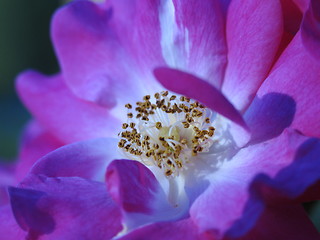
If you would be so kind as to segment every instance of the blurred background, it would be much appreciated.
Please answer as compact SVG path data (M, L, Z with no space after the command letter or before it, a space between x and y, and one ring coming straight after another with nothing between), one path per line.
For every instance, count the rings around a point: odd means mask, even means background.
M24 126L30 118L29 114L25 109L19 100L15 92L14 85L14 80L19 73L27 69L36 69L46 74L51 74L55 73L59 70L50 39L50 20L52 15L57 8L66 2L61 0L50 0L46 1L40 0L25 1L17 0L1 0L0 3L0 161L7 162L14 161L16 157L19 143L19 137ZM320 203L309 203L304 205L311 219L320 231Z
M35 69L47 74L51 74L58 71L58 66L54 54L50 38L49 27L52 14L62 3L62 1L54 0L47 1L39 0L26 1L16 0L1 0L0 3L0 96L0 158L4 161L11 161L15 159L20 134L23 127L30 117L18 99L14 87L14 81L16 77L20 72L30 68Z

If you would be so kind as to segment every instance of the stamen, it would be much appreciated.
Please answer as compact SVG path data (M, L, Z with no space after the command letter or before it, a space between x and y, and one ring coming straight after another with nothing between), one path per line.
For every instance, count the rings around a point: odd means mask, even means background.
M203 152L208 152L213 142L211 139L214 135L215 128L210 126L211 122L210 118L212 114L210 110L198 102L184 96L169 95L168 90L163 92L154 94L154 98L150 95L144 96L142 102L136 102L135 108L129 103L124 106L131 112L127 113L128 119L128 123L122 123L122 130L119 134L120 139L118 146L132 159L140 161L145 164L156 166L163 171L164 175L168 177L178 176L183 171L191 166L196 161L196 157Z

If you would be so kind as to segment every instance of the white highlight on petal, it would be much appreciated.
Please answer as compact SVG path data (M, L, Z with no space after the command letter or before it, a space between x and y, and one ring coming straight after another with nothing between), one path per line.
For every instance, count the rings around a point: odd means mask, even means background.
M176 21L175 8L172 0L163 0L160 8L159 9L159 17L161 33L161 42L162 54L165 60L169 66L182 69L186 68L189 59L190 53L190 47L189 32L187 28L180 29Z

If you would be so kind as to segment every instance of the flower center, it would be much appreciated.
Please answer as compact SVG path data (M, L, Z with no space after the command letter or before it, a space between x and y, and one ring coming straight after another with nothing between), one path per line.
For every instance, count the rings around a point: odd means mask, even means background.
M122 124L122 130L118 135L120 139L118 145L130 159L137 160L149 166L155 166L162 170L166 177L177 176L197 161L196 156L204 152L208 152L213 142L212 138L214 134L215 129L211 124L211 120L212 112L203 105L184 96L169 95L168 91L154 94L154 98L149 95L144 96L142 102L137 102L135 108L129 103L124 106L129 110L127 114L128 118L127 123Z

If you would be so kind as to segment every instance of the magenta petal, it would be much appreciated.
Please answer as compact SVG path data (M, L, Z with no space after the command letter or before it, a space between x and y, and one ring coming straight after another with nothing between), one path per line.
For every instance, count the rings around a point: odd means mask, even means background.
M204 0L200 1L196 0L190 0L186 5L184 0L174 0L173 3L175 10L175 20L180 32L180 36L175 43L175 48L180 46L185 51L190 51L184 53L184 57L180 58L180 62L188 61L186 65L182 69L188 69L189 72L209 81L213 85L219 89L222 85L226 63L227 63L227 49L225 35L225 24L221 7L218 1ZM190 46L188 50L186 50L186 46Z
M239 229L235 228L227 234L230 236L223 239L228 240L234 239L241 240L248 240L257 239L261 240L280 239L301 240L305 239L312 240L319 240L320 236L318 232L311 222L302 206L298 205L279 205L277 206L268 206L264 211L261 217L254 223L254 227L246 234L242 237L238 237L243 230L244 226L239 224ZM248 222L248 219L244 219L242 220ZM255 208L254 211L258 211Z
M109 193L110 193L117 203L119 203L125 211L130 212L139 212L148 214L152 214L152 210L150 205L157 199L157 192L160 191L160 186L152 172L139 162L130 160L114 160L108 167L106 175L106 181Z
M155 223L138 229L133 231L118 240L145 240L149 239L156 240L164 240L162 239L171 240L202 240L207 238L202 237L198 233L196 227L190 219L179 220L181 221L169 222L165 222Z
M244 148L237 153L231 161L224 163L211 179L212 183L208 188L194 203L191 208L190 213L191 217L197 224L202 231L215 231L218 236L222 236L232 225L234 221L241 218L244 209L250 197L248 190L250 184L257 174L264 173L272 178L280 174L282 169L288 168L300 161L302 165L294 170L284 175L289 178L277 185L282 184L284 188L289 185L293 187L299 185L301 178L295 175L299 172L299 176L303 175L304 177L310 173L310 169L305 167L309 164L311 168L317 164L318 159L313 158L319 150L307 147L305 150L305 158L300 160L297 157L301 148L304 148L305 141L309 141L307 138L293 131L285 131L282 135L269 141ZM316 170L309 179L307 176L305 181L301 181L301 186L300 190L294 191L298 194L302 194L304 189L313 184L320 176ZM254 213L259 215L261 211Z
M180 212L180 208L170 205L159 183L151 171L142 164L137 161L129 160L114 160L108 167L106 175L106 182L108 191L114 200L120 205L123 210L126 225L129 229L152 222L162 221L175 219L180 217L183 212Z
M69 143L92 138L112 136L116 134L116 129L113 127L118 124L118 120L111 116L106 109L80 99L74 96L65 85L63 79L60 75L48 77L32 71L27 71L19 76L17 80L17 88L19 95L28 108L40 123L44 127L58 138L63 143Z
M52 37L66 83L75 94L80 98L97 103L102 106L109 108L114 107L118 101L118 93L123 97L132 97L137 91L131 91L132 88L136 88L135 82L132 77L136 71L135 64L122 45L121 39L117 35L116 31L112 25L113 12L112 8L106 9L101 6L90 1L75 1L59 10L55 15L52 22ZM122 87L127 85L127 88Z
M320 76L320 63L315 60L304 46L302 42L300 33L297 34L280 58L272 70L269 76L264 82L256 95L262 100L268 94L278 94L288 97L295 102L295 106L294 117L292 118L293 103L288 105L289 111L285 109L287 104L280 103L280 109L272 109L272 112L266 113L275 116L283 114L285 115L283 119L284 120L292 119L287 123L292 122L290 127L297 129L307 136L320 137L320 121L317 120L320 118L320 105L318 100L320 92L320 86L319 82ZM263 128L265 122L262 117L259 125ZM279 110L284 110L284 112L280 114Z
M16 178L16 182L20 182L25 176L29 171L34 163L39 159L48 153L64 145L59 141L47 131L40 126L36 121L31 121L27 126L23 134L22 139L20 146L19 159L16 168L15 176Z
M10 206L11 205L0 206L0 235L2 239L7 240L17 240L24 239L24 238L26 234L19 226L16 222Z
M121 43L130 55L133 60L132 64L134 70L143 74L143 78L150 78L152 75L151 69L155 66L164 64L164 60L162 55L161 38L160 13L163 6L163 2L158 0L153 1L147 0L109 0L110 5L114 12L112 25L117 31L118 35L121 39ZM119 62L115 62L115 67L119 65ZM138 79L138 81L146 81L143 79ZM131 69L130 78L133 76ZM163 32L164 36L169 33ZM130 23L128 25L128 19L130 19ZM132 86L136 88L136 85Z
M245 123L241 115L227 99L222 93L213 86L207 82L197 77L182 71L177 70L164 67L154 69L154 74L157 79L163 86L171 91L187 96L193 99L197 100L202 103L207 107L226 117L227 118L245 128L247 128Z
M228 64L223 85L223 92L238 110L244 110L252 100L257 90L267 75L274 61L282 36L282 10L280 1L276 0L263 0L261 1L251 0L244 2L239 0L231 1L228 11L227 24Z
M62 147L50 153L38 161L34 166L31 171L34 174L42 174L51 177L79 177L96 180L103 180L107 165L114 159L119 157L116 150L117 146L117 139L107 139L98 139L87 141L79 142Z
M319 59L320 55L320 5L319 1L315 0L311 0L310 3L309 7L307 11L304 16L304 18L302 24L301 31L302 41L304 45L317 60Z
M11 203L15 217L21 228L28 232L30 239L43 236L46 239L109 239L117 234L121 229L121 216L120 212L108 195L104 184L99 182L87 181L80 178L47 178L43 176L31 176L20 185L24 188L10 188Z

